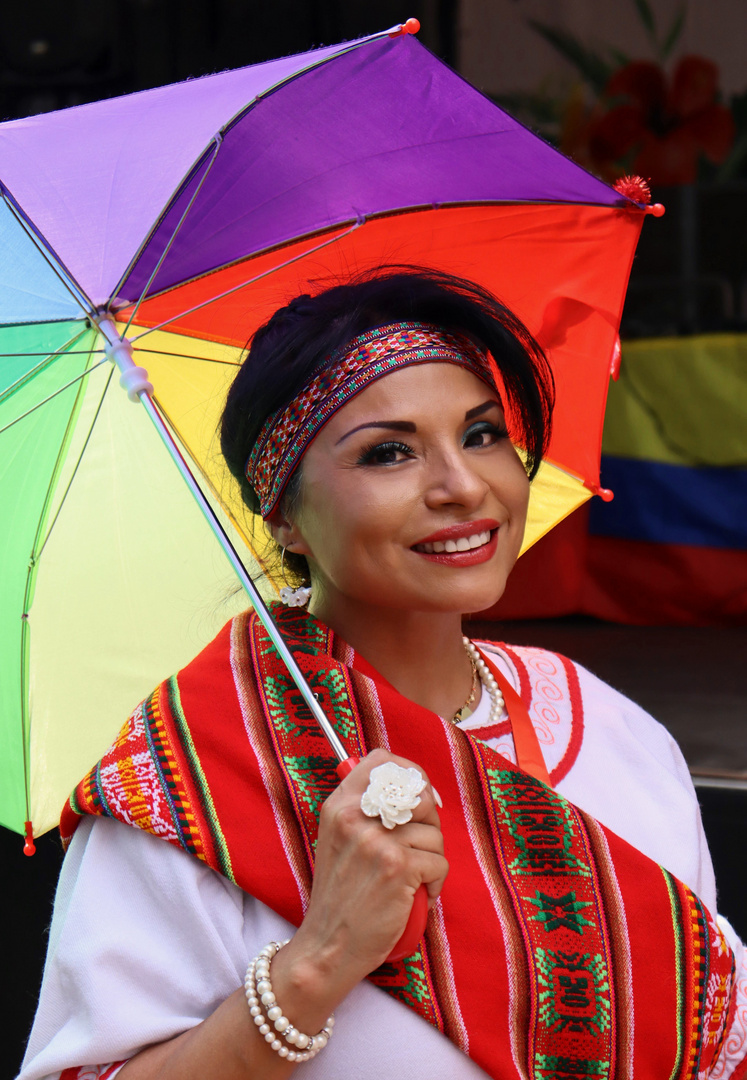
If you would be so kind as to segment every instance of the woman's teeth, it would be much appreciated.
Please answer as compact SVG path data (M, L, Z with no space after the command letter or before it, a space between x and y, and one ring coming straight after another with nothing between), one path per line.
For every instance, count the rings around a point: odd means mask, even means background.
M414 550L427 554L440 553L450 553L467 551L480 547L489 542L490 538L490 530L466 537L462 537L456 540L437 541L415 545Z

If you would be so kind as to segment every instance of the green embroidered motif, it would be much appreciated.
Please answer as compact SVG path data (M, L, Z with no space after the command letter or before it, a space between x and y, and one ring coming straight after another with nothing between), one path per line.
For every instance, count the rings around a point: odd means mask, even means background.
M331 757L313 756L299 756L297 757L286 757L286 766L299 795L306 804L310 813L318 817L322 804L335 788L337 784L336 774L330 771L330 765L335 765Z
M302 735L323 738L317 722L289 676L268 676L265 680L265 691L274 727L285 735L296 737Z
M309 708L288 674L265 676L265 692L273 724L282 734L295 737L306 735L323 739L323 735ZM344 739L355 736L354 714L349 702L344 678L339 668L307 674L308 684L333 724L339 736Z
M534 897L522 897L525 901L537 907L539 912L529 917L533 920L543 922L545 930L549 932L563 927L579 934L583 934L583 927L594 925L592 921L585 918L581 913L582 908L591 906L591 901L576 901L576 892L570 892L561 897L554 897L537 890Z
M343 738L352 738L355 734L355 724L353 711L350 706L344 677L340 669L334 668L327 671L315 679L311 685L323 707L327 707L327 700L332 709L334 726L338 734Z
M503 770L487 768L487 773L492 797L518 849L518 854L508 867L511 873L531 875L554 876L572 874L590 878L589 867L573 854L575 824L570 805L540 781L530 776L523 776L518 781L515 773Z
M272 614L285 639L293 641L293 651L304 652L315 656L325 652L328 630L315 619L309 617L305 609L295 608L290 608L280 602L271 602L270 609ZM266 645L272 648L268 639Z
M419 948L417 953L410 957L404 959L404 965L407 977L407 993L421 1004L430 1000L430 994L427 982L422 967L424 961Z
M581 1077L592 1078L592 1080L607 1080L610 1070L608 1062L571 1057L537 1054L535 1060L535 1080L577 1080Z
M610 991L605 962L601 955L561 952L537 948L536 952L538 980L540 988L538 998L540 1003L539 1020L551 1031L567 1031L600 1035L609 1029L611 1024Z
M424 958L421 945L414 954L397 963L384 962L372 975L376 977L376 984L384 988L393 996L409 1007L415 1007L421 1015L431 1015L433 1007L429 987L424 968Z

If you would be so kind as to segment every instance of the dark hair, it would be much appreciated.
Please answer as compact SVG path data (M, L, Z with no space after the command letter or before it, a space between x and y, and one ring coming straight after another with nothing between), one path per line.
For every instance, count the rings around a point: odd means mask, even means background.
M532 480L549 441L555 383L544 352L521 321L489 292L473 282L433 270L396 266L357 276L345 284L334 286L314 296L301 295L276 312L254 335L249 344L248 353L230 389L221 422L221 448L229 469L240 484L244 502L255 514L260 509L257 497L243 470L265 419L274 411L285 407L351 339L374 327L390 322L417 321L466 335L490 351L503 381L503 390L514 439L526 452L526 470ZM298 494L298 468L287 488L283 503L286 510ZM286 561L291 570L303 576L305 561L288 553Z

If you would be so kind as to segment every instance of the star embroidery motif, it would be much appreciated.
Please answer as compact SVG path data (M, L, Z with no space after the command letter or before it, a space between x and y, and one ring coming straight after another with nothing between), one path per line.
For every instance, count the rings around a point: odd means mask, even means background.
M570 892L561 897L554 897L537 890L534 898L528 896L523 899L540 909L530 918L544 923L545 930L549 932L563 927L576 933L583 934L583 927L593 923L589 920L585 919L581 912L584 907L590 906L591 902L577 901L575 892Z

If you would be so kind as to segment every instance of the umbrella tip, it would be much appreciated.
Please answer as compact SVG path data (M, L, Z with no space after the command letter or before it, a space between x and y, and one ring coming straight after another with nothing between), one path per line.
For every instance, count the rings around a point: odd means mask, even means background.
M35 854L36 850L33 835L33 826L31 821L27 821L24 823L25 827L25 841L23 849L24 855L31 856Z
M605 502L611 502L614 498L614 492L610 489L603 488L591 481L584 481L584 487L591 491L593 495L597 495Z
M406 22L395 27L389 32L389 36L392 37L403 36L409 34L417 34L421 28L419 20L411 16Z

